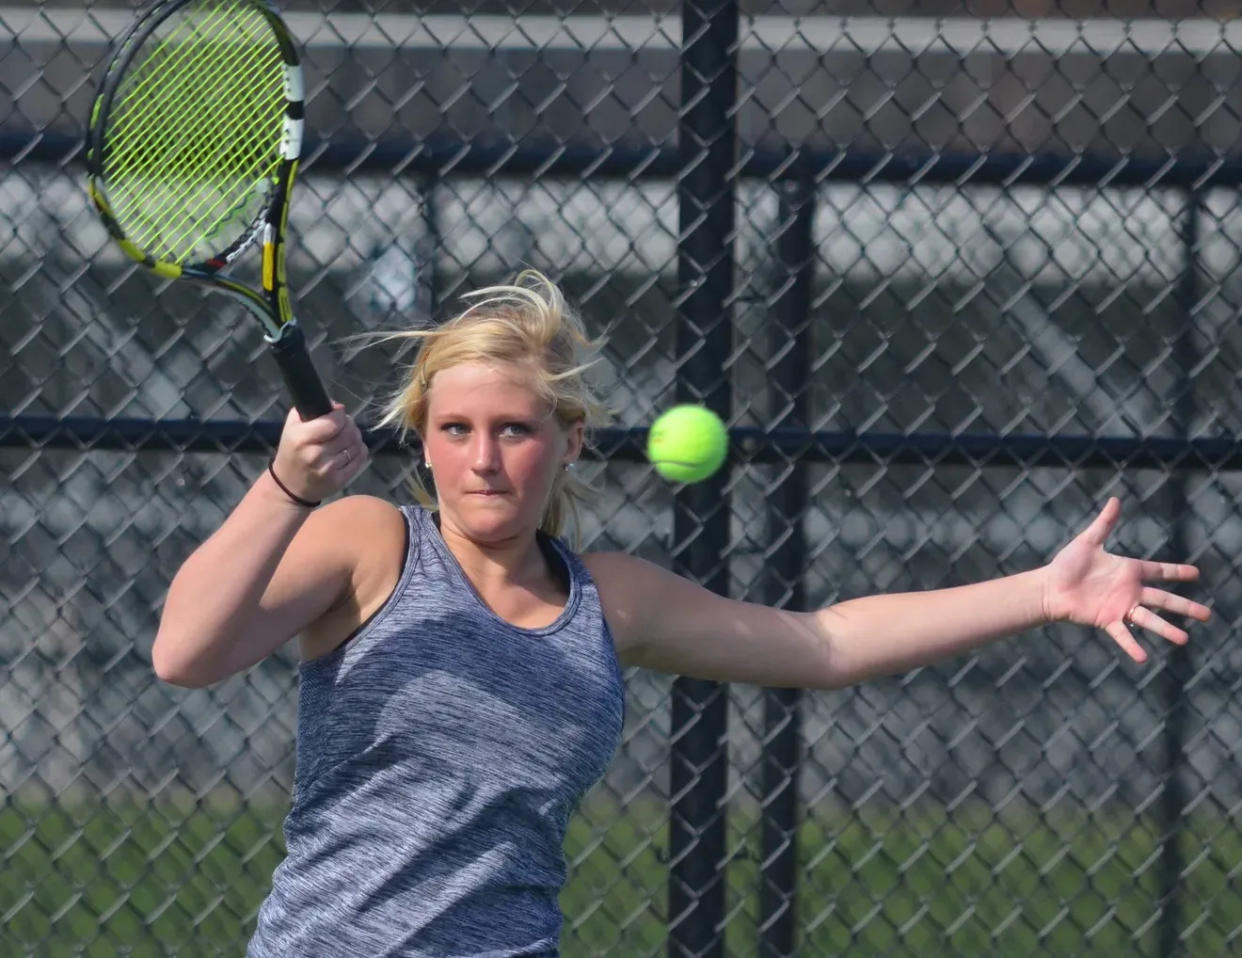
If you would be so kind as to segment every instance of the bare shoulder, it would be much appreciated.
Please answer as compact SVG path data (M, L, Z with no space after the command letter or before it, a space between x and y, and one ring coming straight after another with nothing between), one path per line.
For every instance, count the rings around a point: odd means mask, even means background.
M582 559L595 580L621 663L668 673L727 682L741 681L767 685L796 685L811 681L822 685L826 680L824 645L812 617L722 596L662 566L622 553L600 553L586 555Z
M378 525L393 524L402 529L405 521L400 509L388 501L375 496L365 495L349 495L336 500L316 510L308 521L308 525L311 521L324 522L360 521Z
M348 564L353 571L353 590L356 599L364 602L373 597L365 593L367 589L381 589L388 582L385 598L399 576L404 558L406 537L406 521L400 509L389 502L374 496L354 495L337 500L316 514L320 521L318 533L346 555Z
M347 638L385 603L400 578L406 548L406 521L399 508L377 496L355 495L341 498L315 511L298 535L309 540L305 544L307 557L332 555L330 561L339 568L344 588L328 609L303 631L301 643L303 658L313 658L330 651Z
M375 539L386 540L393 537L404 539L405 520L399 508L381 498L365 495L352 495L334 501L314 511L297 535L313 551L330 550L335 553L349 565L366 560L367 556L375 551Z
M650 634L650 613L659 606L670 590L697 589L693 584L656 564L627 553L615 552L584 553L581 558L596 585L605 617L619 653L626 656Z
M592 552L582 554L581 559L600 589L607 587L624 588L638 578L660 568L656 565L627 553L616 551Z

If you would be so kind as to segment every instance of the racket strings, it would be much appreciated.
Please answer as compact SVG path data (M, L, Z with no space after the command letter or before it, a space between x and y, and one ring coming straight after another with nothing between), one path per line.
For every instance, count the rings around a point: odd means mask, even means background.
M157 258L183 263L197 248L229 229L229 240L257 219L278 166L285 103L283 63L275 39L261 13L242 14L234 7L206 2L204 15L184 17L146 52L139 51L132 81L117 95L110 122L105 178L114 197L114 214L132 240Z
M267 132L267 117L236 109L236 99L226 80L244 80L240 68L252 73L253 47L235 46L232 57L210 59L221 46L217 37L211 44L196 43L198 58L182 59L184 65L174 73L165 63L157 65L170 76L194 74L210 65L220 77L214 97L190 97L188 102L170 104L165 98L149 96L145 99L163 115L184 118L193 109L193 122L177 124L174 137L165 130L165 149L152 148L147 151L152 157L159 157L164 165L157 170L164 181L164 203L146 212L158 218L175 209L179 223L169 223L166 218L159 220L162 226L181 230L165 238L168 245L179 249L201 220L217 214L218 208L233 200L230 206L245 205L258 172L252 157L243 151L265 132L260 146L267 147L278 135L282 104L274 104L270 114L275 134ZM213 188L200 192L196 203L188 204L183 186L195 183ZM194 24L196 34L202 34L214 24ZM140 112L134 122L157 122ZM249 80L244 85L232 84L242 90L254 90ZM236 196L236 187L244 187L244 196Z
M175 150L180 141L170 134L187 133L200 137L212 135L210 123L219 121L219 109L229 104L229 96L203 97L201 90L173 82L179 77L187 74L201 76L207 66L226 72L236 65L251 67L250 51L243 48L229 60L210 61L214 51L213 45L200 44L182 46L197 54L197 60L183 65L170 62L154 62L160 51L156 50L145 64L146 72L143 81L153 77L164 83L164 87L154 91L148 89L145 83L128 92L121 107L133 107L126 118L130 129L146 132L145 143L165 143L165 147L183 155L182 167L193 162L193 152ZM193 126L161 124L161 119L181 119L196 108L208 108L217 107L215 116L198 116ZM180 103L173 104L155 93L180 93ZM141 151L133 150L131 155L136 159L143 157ZM167 164L161 162L160 169L167 169ZM124 169L118 163L118 173Z
M179 140L170 134L183 132L182 128L173 126L169 121L180 118L181 112L177 104L168 102L170 93L181 93L184 100L187 90L183 78L202 75L214 48L211 44L189 42L179 39L187 27L192 34L203 35L217 26L210 20L199 23L184 17L132 70L129 84L123 95L118 94L110 134L110 144L113 155L112 174L116 176L139 171L135 168L166 170L169 153L175 155ZM228 11L219 10L217 18Z
M168 134L169 126L160 122L169 115L169 92L180 93L184 109L176 111L175 118L184 118L185 110L203 105L202 91L188 86L187 80L199 80L213 67L217 70L227 70L235 65L250 66L253 52L262 46L263 30L251 30L239 38L248 25L262 27L262 21L237 22L237 10L222 8L216 12L216 18L196 22L186 16L133 70L137 76L113 112L128 111L129 129L145 130L156 136ZM230 59L222 59L216 53L231 46L237 51ZM218 21L225 16L232 16L221 30ZM179 40L180 35L187 32L191 35L184 40Z
M220 102L220 98L206 98L192 95L198 92L183 82L177 82L181 75L167 71L166 86L147 91L141 99L129 94L121 107L125 114L118 113L117 132L130 133L130 137L115 137L113 145L117 156L112 169L115 176L153 170L182 173L193 160L194 153L180 147L196 145L207 133L204 114L195 117L196 122L187 122L190 110L197 106L206 109ZM123 114L124 124L118 121Z
M198 22L188 16L180 17L173 28L165 32L144 57L135 56L135 60L142 60L131 68L136 78L131 77L130 88L124 97L119 98L122 103L145 95L151 84L161 82L160 70L170 71L183 67L188 58L202 58L207 48L190 43L182 42L180 38L185 33L210 36L219 22L230 13L221 6L214 15L210 13ZM149 45L154 38L148 38Z
M281 101L265 115L257 110L247 113L218 111L204 120L211 126L198 129L199 135L186 141L181 151L184 161L173 173L198 182L206 175L209 184L219 171L214 163L208 163L206 169L196 164L196 159L206 154L211 160L228 159L228 182L214 184L218 188L198 190L197 203L174 195L167 195L162 209L175 217L166 221L168 231L167 242L175 248L210 237L226 225L235 225L238 217L256 213L262 207L267 187L280 160L274 144L278 142L284 105ZM220 141L228 143L228 154L222 158L218 152ZM230 99L226 92L221 102Z
M151 154L161 165L154 181L148 176L136 183L146 192L137 192L130 197L130 202L119 206L119 216L133 211L142 213L145 219L153 220L169 234L166 241L170 246L179 247L184 234L193 231L196 224L204 221L231 200L241 200L236 195L237 189L254 183L262 169L254 170L254 163L241 155L239 143L251 137L251 133L237 123L235 116L205 114L203 122L218 121L218 128L210 133L200 126L189 129L182 136L171 137L163 148L152 147ZM234 161L229 169L221 169L219 163L204 163L202 158L219 159L210 155L215 152L214 137L227 136L233 141ZM256 132L279 128L280 108L273 112L274 127L267 123L261 124ZM268 152L266 166L272 167L279 161ZM177 221L171 221L168 216L175 213ZM270 132L264 144L272 142Z
M263 202L265 180L280 160L271 154L259 168L235 146L228 168L221 168L219 163L202 163L202 157L216 149L214 142L203 136L189 135L179 142L178 155L187 158L180 163L170 162L157 181L138 184L143 192L134 197L134 212L142 212L153 228L164 234L164 242L171 247L180 248L203 227L219 227L226 219L231 221L248 206L257 209ZM249 135L244 128L222 116L219 131L236 141ZM263 123L261 129L272 128L271 124ZM279 110L273 117L279 121Z

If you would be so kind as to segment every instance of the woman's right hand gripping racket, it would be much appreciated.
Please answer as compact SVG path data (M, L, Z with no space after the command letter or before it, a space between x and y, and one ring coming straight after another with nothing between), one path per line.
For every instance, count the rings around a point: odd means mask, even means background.
M288 29L271 6L262 0L160 0L147 8L122 40L107 69L89 123L88 163L90 195L107 229L128 255L164 277L192 279L235 297L260 321L301 418L311 420L333 409L293 315L286 282L284 245L289 202L300 156L303 128L303 85L299 58ZM262 242L262 290L255 290L220 274L259 238Z

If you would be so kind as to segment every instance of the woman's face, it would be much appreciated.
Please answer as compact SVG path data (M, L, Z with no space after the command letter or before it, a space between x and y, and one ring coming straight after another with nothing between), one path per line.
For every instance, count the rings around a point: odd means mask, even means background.
M423 436L425 458L430 462L443 522L479 543L498 543L534 532L546 509L555 477L580 453L584 430L581 422L565 428L549 410L547 402L535 391L532 373L520 366L466 363L437 372L430 385L427 421Z

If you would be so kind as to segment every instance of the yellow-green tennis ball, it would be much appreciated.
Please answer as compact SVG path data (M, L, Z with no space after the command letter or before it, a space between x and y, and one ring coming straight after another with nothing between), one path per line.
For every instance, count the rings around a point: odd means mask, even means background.
M686 483L702 481L716 472L724 462L727 453L728 437L725 425L713 411L698 405L680 405L668 409L655 420L649 432L647 442L647 455L659 474L670 480Z

